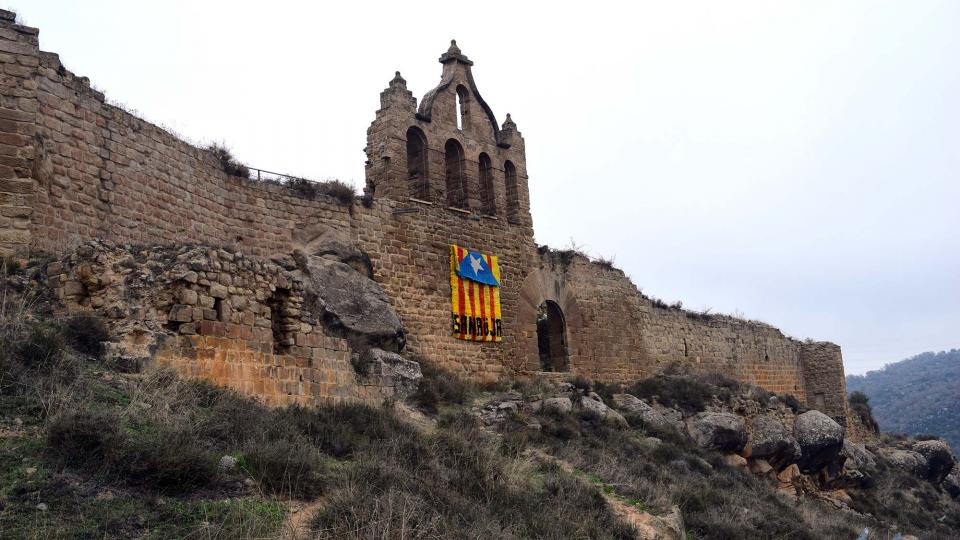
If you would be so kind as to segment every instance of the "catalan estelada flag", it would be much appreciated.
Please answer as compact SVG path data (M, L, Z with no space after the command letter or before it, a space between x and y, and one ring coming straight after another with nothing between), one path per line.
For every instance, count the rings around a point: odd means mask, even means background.
M484 254L455 245L450 245L450 274L452 306L451 325L453 336L459 339L475 341L491 341L498 342L503 339L500 296L500 272L497 256Z

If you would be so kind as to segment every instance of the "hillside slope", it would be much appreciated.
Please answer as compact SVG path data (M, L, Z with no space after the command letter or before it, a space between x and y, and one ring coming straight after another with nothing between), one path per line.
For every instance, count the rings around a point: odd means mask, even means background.
M847 388L849 392L861 391L869 397L871 406L882 431L903 433L912 435L933 434L947 439L955 449L960 449L960 348L947 351L923 353L905 360L887 365L882 370L872 371L862 376L847 376Z

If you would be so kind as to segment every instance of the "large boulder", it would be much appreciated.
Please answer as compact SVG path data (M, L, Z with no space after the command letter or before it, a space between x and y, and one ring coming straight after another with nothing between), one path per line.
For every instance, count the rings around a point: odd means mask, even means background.
M747 434L745 422L741 417L731 413L713 412L700 412L689 423L688 431L696 443L703 448L731 453L738 453L742 451L747 441Z
M573 407L571 399L568 397L554 397L550 398L547 398L542 401L542 410L562 414L566 414L571 412Z
M746 450L750 458L762 458L779 471L800 458L801 454L801 449L796 439L777 418L765 415L754 418L751 423L751 432Z
M896 448L882 448L878 451L880 456L888 465L906 472L920 476L926 476L928 469L927 459L922 455L915 451Z
M362 365L361 374L369 379L373 379L377 386L392 388L395 394L402 396L408 395L415 392L422 377L421 368L418 362L406 359L396 353L387 351L377 348L372 348L365 351L361 357Z
M351 244L335 238L327 238L311 245L310 252L315 256L344 263L370 278L373 278L373 273L372 264L369 257L363 252Z
M344 331L353 343L354 349L370 347L376 347L399 352L405 343L404 331L399 318L393 308L385 291L374 281L345 263L316 256L306 256L301 251L294 254L303 278L306 298L303 306L315 312L327 326Z
M630 394L614 394L612 397L613 403L616 408L628 414L633 415L640 419L644 425L655 430L676 430L676 423L644 401Z
M945 490L954 498L960 498L960 466L955 465L951 472L947 475L942 484Z
M623 416L616 411L610 408L597 396L584 396L579 400L579 405L582 410L587 411L598 416L606 422L618 426L625 427L627 423Z
M835 469L829 471L834 485L845 487L866 487L872 484L877 473L876 457L864 446L845 439L840 454L842 461Z
M913 446L913 450L923 456L927 462L926 478L935 483L940 483L950 474L957 461L950 447L944 440L936 439L916 442Z
M796 420L794 428L794 435L801 449L801 456L798 464L801 471L808 474L816 472L826 465L832 463L838 458L843 445L844 437L844 428L830 417L819 411L811 410L799 415Z

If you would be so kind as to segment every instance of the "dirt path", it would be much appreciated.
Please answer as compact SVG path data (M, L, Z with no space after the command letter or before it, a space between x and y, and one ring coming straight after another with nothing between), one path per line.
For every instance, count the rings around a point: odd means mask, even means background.
M310 525L310 520L313 516L323 505L323 499L318 499L305 503L292 503L290 513L287 517L281 529L281 534L280 538L284 540L304 540L310 538L311 534Z
M674 507L669 515L663 516L657 516L639 509L611 493L600 490L600 494L614 513L633 526L638 532L637 540L683 540L685 536L683 529L682 519L678 508ZM575 475L577 471L570 463L550 455L538 449L528 449L525 453L532 459L554 463L567 473Z

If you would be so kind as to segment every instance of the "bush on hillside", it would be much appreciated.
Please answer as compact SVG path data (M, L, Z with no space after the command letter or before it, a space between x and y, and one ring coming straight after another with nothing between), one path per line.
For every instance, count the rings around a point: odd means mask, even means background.
M873 415L872 409L869 403L869 397L861 391L854 391L849 396L848 401L851 409L857 416L863 425L875 433L879 433L879 426Z
M68 318L63 325L63 332L66 342L75 350L83 354L99 357L103 354L103 343L110 339L109 331L102 319L96 316L87 314L81 314Z

